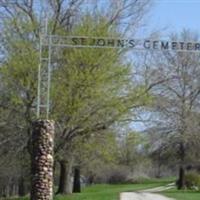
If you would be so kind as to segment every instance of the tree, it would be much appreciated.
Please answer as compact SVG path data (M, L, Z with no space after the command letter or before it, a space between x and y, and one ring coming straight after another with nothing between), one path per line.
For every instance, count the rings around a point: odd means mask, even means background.
M88 29L85 33L99 35L103 33L108 36L112 33L114 36L119 33L119 28L123 30L120 34L125 34L129 27L140 21L145 13L150 1L146 0L141 2L131 0L114 2L110 0L106 5L99 1L90 5L90 10L87 9L87 4L81 0L59 1L47 1L43 4L33 0L20 2L16 1L11 2L0 0L2 35L1 42L3 49L3 62L1 62L1 79L4 85L5 92L1 107L6 112L14 114L15 118L8 122L12 125L17 141L21 142L19 146L12 144L14 149L20 154L25 151L31 153L30 137L32 121L35 119L35 106L37 83L35 80L37 79L38 53L38 46L39 37L43 29L42 18L39 14L39 9L50 13L48 27L48 33L66 35L77 32L78 27L83 21L83 16L92 16L101 22L103 22L95 34L95 25L92 32ZM65 60L59 70L55 68L55 77L53 80L56 88L65 89L59 86L59 76L68 75L71 85L66 87L67 91L59 101L59 92L55 93L53 88L52 95L53 100L57 100L57 105L52 105L53 116L58 120L57 126L62 128L57 138L58 144L66 150L73 138L78 135L89 135L93 132L97 132L108 127L128 111L128 107L123 105L123 100L128 106L133 98L127 95L125 99L121 98L117 87L120 87L119 81L114 85L116 79L123 81L131 80L131 77L121 78L129 72L129 67L123 64L119 59L119 52L113 51L106 51L111 60L103 56L104 50L98 53L94 51L88 56L88 50L83 53L79 50L71 52L65 51L61 52L63 57L70 56L69 64L72 66L67 70L68 65ZM97 56L104 61L104 69L95 60L93 56ZM109 77L106 73L113 61L115 61L112 69L116 66L116 71L112 72L111 67ZM99 18L99 12L101 7L108 6L104 13ZM103 88L103 81L109 81L113 85ZM110 92L111 95L106 98L100 95L101 89L103 94ZM94 64L98 64L98 66L91 66L87 69L89 59ZM87 96L81 94L87 87ZM77 59L81 59L84 65L77 63ZM78 79L82 81L87 80L85 87ZM67 105L61 101L66 99L70 106ZM58 154L61 158L65 151L61 151ZM6 139L7 135L3 133L2 137ZM85 67L86 69L81 72L81 67ZM98 80L97 84L94 80L94 76ZM70 123L67 122L70 113ZM97 119L97 123L93 124L91 123ZM10 135L10 142L14 135ZM83 26L78 30L83 33L80 29L84 29ZM88 106L90 102L94 107ZM98 107L106 107L103 110ZM68 94L70 98L65 99ZM116 99L111 98L118 95ZM121 66L126 66L123 70ZM110 108L115 107L114 111ZM62 80L62 84L66 83ZM77 87L81 84L81 88ZM95 110L95 114L91 113ZM100 76L101 72L104 75ZM137 93L140 93L138 88ZM74 130L73 126L77 127ZM86 100L88 97L90 101ZM124 91L128 90L128 87Z
M75 151L74 155L76 159L75 166L75 168L81 170L83 177L84 175L85 181L89 184L99 183L102 182L106 182L109 177L107 177L107 173L104 169L112 169L112 167L116 164L117 158L117 144L116 135L113 129L111 128L112 129L102 130L97 134L93 134L88 138L77 138L75 146Z
M155 69L149 70L154 77L150 80L160 82L156 86L152 88L152 92L155 97L155 101L154 106L150 110L154 112L153 116L157 117L157 126L165 135L164 144L173 149L173 153L177 156L179 167L179 175L178 188L181 189L184 185L184 177L185 165L192 161L193 156L191 156L197 149L193 147L198 146L200 139L198 131L199 129L199 121L197 117L199 114L199 109L198 111L200 90L199 83L199 74L200 76L199 66L200 62L199 55L194 53L180 52L172 52L167 51L160 53L154 59L154 65ZM180 35L173 34L170 39L174 41L178 39L184 41L197 41L197 35L189 31L184 30Z
M107 50L97 49L72 50L68 50L59 51L59 55L64 58L66 57L67 62L60 63L58 70L55 68L54 87L52 96L55 103L52 108L53 117L57 122L61 128L60 139L60 143L58 140L56 151L59 155L59 161L64 167L68 164L63 165L64 160L67 163L68 154L65 154L65 147L69 152L68 147L76 137L84 137L89 138L91 134L98 134L99 131L109 128L114 123L128 115L131 112L130 107L136 104L139 100L134 99L135 95L143 92L142 88L134 86L131 79L131 69L129 65L123 64L120 60L121 56L118 51L109 49ZM78 34L86 35L107 36L115 34L116 31L105 26L106 19L100 16L100 19L95 22L90 15L86 17L81 24L77 26L77 30ZM63 185L58 191L63 193L67 193L66 188L71 188ZM63 183L67 183L67 181L60 181ZM65 191L60 190L65 187ZM66 176L62 175L60 176L64 178ZM63 152L62 155L58 152ZM62 170L65 174L67 173ZM71 162L70 165L72 167Z

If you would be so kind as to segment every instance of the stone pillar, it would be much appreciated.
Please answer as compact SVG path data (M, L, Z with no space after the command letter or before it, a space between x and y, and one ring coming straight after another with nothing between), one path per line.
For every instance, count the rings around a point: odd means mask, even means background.
M53 160L54 134L54 122L50 120L38 120L33 124L32 141L32 167L32 173L31 194L31 200L52 200L53 198Z

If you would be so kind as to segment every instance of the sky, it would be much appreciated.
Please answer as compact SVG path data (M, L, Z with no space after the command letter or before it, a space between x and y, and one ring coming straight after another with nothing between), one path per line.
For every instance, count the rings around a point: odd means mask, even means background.
M145 22L146 25L144 29L140 32L138 37L144 37L149 35L149 33L154 32L160 31L161 33L161 38L165 38L165 37L169 36L170 33L175 32L179 33L180 32L185 28L186 29L191 29L191 30L199 33L200 35L200 0L154 0L154 4L151 9L150 13L149 13ZM133 123L132 125L134 129L140 131L145 129L145 126L141 123Z
M200 0L154 0L154 3L149 14L148 15L147 19L145 21L147 25L147 26L143 31L142 35L147 35L149 31L150 32L155 31L160 31L164 34L167 34L163 36L166 36L170 34L168 33L175 32L179 32L185 28L187 29L191 29L192 31L196 31L200 33Z

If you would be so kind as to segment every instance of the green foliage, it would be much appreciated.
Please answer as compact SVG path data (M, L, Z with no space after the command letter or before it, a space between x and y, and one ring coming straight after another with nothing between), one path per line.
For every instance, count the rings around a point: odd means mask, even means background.
M98 163L111 163L115 162L116 154L116 143L114 135L107 134L104 139L100 139L99 135L104 135L102 130L107 130L115 123L128 116L132 116L132 108L136 105L147 102L149 98L145 93L145 88L142 86L139 87L134 85L131 68L132 66L124 62L123 56L123 52L115 49L93 49L89 48L83 49L60 49L57 51L53 49L54 55L57 59L52 60L53 71L52 76L51 101L51 116L60 126L60 134L56 134L56 141L61 150L57 152L60 157L66 155L65 144L72 141L67 140L73 138L74 144L69 144L75 147L71 153L75 153L77 157L81 157L80 162L87 162L90 168L101 165ZM0 68L1 80L8 95L8 101L6 102L9 111L14 112L13 119L9 123L16 124L18 135L15 137L23 141L23 148L29 146L28 142L31 132L31 123L35 116L33 110L36 99L37 91L37 70L39 62L39 57L36 34L37 24L32 24L20 14L18 18L8 21L5 27L5 39L7 54L6 60ZM71 34L76 35L80 35L108 37L115 37L119 35L113 26L112 28L108 27L106 19L101 16L97 19L87 15L73 28L72 33L65 32L61 26L58 32L64 36ZM12 32L11 27L14 27ZM91 157L94 158L91 162Z
M186 174L185 177L185 184L188 189L197 190L199 190L200 192L200 174L196 172L190 172Z
M145 147L146 144L145 137L140 134L141 133L134 132L130 132L124 136L123 140L119 145L119 154L118 154L121 165L122 163L127 165L128 166L132 169L140 163L144 163L146 162Z
M104 132L99 133L101 134L91 135L91 137L87 139L87 142L80 140L76 144L77 148L77 152L82 159L84 163L86 160L89 166L94 166L91 168L97 168L93 165L99 165L101 161L103 163L115 162L116 155L115 155L117 151L117 147L114 133Z
M115 49L90 49L92 48L76 49L69 48L67 49L60 49L57 55L59 59L55 64L55 68L53 72L51 97L52 101L52 113L51 117L62 124L65 128L78 127L85 132L94 134L96 129L105 125L106 128L119 120L133 114L131 108L140 102L147 102L148 97L144 93L144 88L142 87L135 86L131 75L132 71L131 66L123 61L123 54ZM100 17L97 21L88 15L73 29L73 35L112 36L117 35L114 29L109 29L105 24L105 19Z
M32 31L36 28L31 26L30 22L25 19L19 13L19 18L13 18L5 21L4 28L2 32L3 38L3 44L6 51L5 60L1 65L0 68L1 79L4 89L8 98L7 107L11 110L14 108L19 111L26 112L27 107L31 108L36 97L37 91L37 73L39 61L39 57L36 42L36 40Z
M122 112L126 110L125 106L122 100L122 94L120 94L125 88L125 84L129 82L125 76L126 76L129 70L126 66L119 66L116 62L117 58L114 52L110 51L94 50L87 49L85 50L77 50L71 53L68 53L66 57L68 60L67 65L64 64L63 68L59 69L55 75L57 80L54 84L54 89L52 97L54 102L56 102L55 108L54 117L58 118L57 117L64 112L68 115L78 117L80 120L80 116L84 117L79 123L83 120L88 122L90 116L96 117L99 119L103 119L103 117L117 111Z

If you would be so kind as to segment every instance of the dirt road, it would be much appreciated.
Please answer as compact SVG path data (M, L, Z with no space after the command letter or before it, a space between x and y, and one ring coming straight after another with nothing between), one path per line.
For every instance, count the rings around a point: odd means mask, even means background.
M140 192L137 193L133 192L129 192L125 193L121 193L120 198L120 200L173 200L170 198L168 198L158 194L154 194L145 192L144 193Z
M159 192L163 191L168 190L175 187L174 183L170 184L167 184L169 185L154 188L143 190L136 192L125 192L120 194L120 200L175 200L167 197L165 197L159 194L155 194L155 192Z

